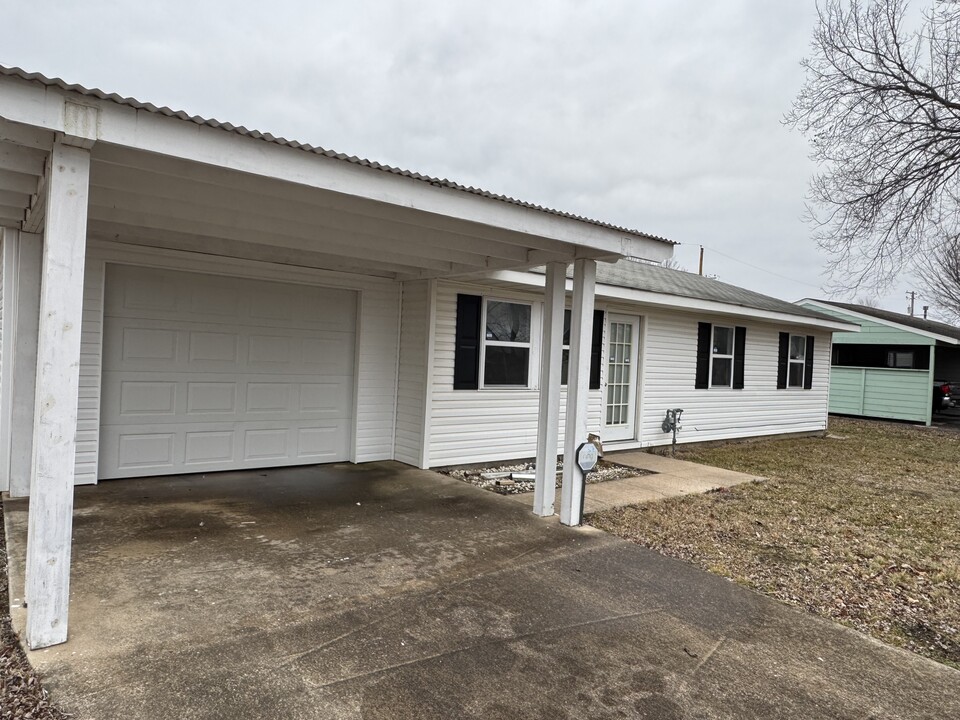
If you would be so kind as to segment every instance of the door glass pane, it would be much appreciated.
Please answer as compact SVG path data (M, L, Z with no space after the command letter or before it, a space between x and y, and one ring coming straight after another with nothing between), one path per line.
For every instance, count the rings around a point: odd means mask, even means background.
M609 327L608 362L606 404L607 426L625 425L629 423L630 396L632 391L630 379L630 372L632 349L632 326L628 323L611 322Z

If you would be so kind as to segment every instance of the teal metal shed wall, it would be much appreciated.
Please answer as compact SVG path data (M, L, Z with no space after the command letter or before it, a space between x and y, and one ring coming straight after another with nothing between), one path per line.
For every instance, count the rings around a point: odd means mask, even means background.
M861 326L861 332L833 332L833 344L909 345L929 347L930 365L929 370L910 370L890 368L831 367L829 409L831 413L920 422L930 425L932 412L932 391L935 374L934 349L936 345L935 339L875 321L855 316L840 309L802 303L801 305Z

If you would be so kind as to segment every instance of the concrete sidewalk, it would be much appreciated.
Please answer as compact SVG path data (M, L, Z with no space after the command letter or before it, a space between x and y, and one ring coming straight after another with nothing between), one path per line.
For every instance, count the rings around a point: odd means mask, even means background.
M589 484L586 491L583 513L590 514L609 509L695 493L699 493L761 479L756 476L676 459L641 451L615 451L605 453L604 460L647 471L653 474ZM533 498L532 492L507 496L516 501L532 506Z

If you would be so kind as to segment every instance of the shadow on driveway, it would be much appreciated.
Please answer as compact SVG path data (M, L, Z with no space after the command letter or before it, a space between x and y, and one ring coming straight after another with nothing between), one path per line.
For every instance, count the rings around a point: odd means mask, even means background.
M960 717L960 673L737 587L726 580L591 529L565 529L553 519L537 519L522 505L454 480L392 462L360 466L340 465L107 482L77 490L70 637L68 644L29 654L60 706L80 718L498 718L668 718ZM27 502L5 502L13 597L21 593Z

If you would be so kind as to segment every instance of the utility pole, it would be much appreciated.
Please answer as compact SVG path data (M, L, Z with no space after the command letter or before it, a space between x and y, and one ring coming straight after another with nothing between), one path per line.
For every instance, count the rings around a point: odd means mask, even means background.
M704 246L700 244L699 261L699 275L702 276L703 274Z
M907 291L907 297L909 300L909 314L912 318L914 316L915 306L915 291Z

